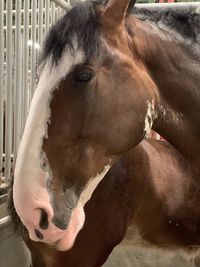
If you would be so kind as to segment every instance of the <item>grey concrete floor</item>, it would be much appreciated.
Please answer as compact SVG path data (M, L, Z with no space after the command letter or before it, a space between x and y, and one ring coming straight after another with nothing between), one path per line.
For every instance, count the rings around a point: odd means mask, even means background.
M0 207L0 219L6 216L7 216L7 204L5 203L3 204L1 204Z
M113 252L103 267L198 267L191 262L184 260L182 256L177 254L175 255L170 255L170 253L160 252L162 251L151 250L143 248L137 247L133 247L127 244L123 243L115 248Z

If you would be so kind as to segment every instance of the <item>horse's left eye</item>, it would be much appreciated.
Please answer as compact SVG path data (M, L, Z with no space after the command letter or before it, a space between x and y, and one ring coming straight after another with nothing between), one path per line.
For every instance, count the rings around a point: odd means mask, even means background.
M78 70L76 71L75 76L75 82L79 84L86 83L87 83L94 77L94 73L91 69L87 68L83 68L85 69Z

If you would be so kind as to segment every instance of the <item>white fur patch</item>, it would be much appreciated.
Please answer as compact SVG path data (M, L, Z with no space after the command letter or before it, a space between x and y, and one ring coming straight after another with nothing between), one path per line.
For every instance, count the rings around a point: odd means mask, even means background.
M32 100L30 109L21 143L19 149L15 168L13 193L15 208L22 220L24 216L28 219L30 219L30 212L26 210L24 203L27 203L27 210L28 209L34 209L32 199L49 203L50 201L46 186L46 183L51 174L50 170L45 170L41 167L44 155L42 153L42 147L43 139L47 134L47 128L50 117L50 110L49 106L53 93L62 81L75 65L79 64L84 61L84 54L82 50L77 48L76 41L74 44L76 50L73 55L69 49L65 49L60 60L57 65L53 64L51 55L46 61L42 70L38 85Z
M147 101L147 112L145 118L145 124L144 129L145 137L148 137L151 131L152 126L154 117L154 109L155 109L154 105L154 101L152 99L151 103L150 101Z
M83 208L84 206L90 199L94 191L97 187L98 185L104 177L111 167L111 164L107 164L109 165L106 165L101 173L96 175L95 177L90 179L84 190L82 192L80 196L80 203L82 204Z

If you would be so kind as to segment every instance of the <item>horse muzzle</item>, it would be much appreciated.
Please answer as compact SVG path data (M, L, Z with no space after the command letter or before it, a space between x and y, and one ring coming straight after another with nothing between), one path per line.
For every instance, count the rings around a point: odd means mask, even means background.
M56 248L57 250L62 251L66 251L72 248L79 232L82 228L84 224L85 220L85 214L82 206L79 202L78 205L72 210L71 215L69 219L68 225L66 229L61 229L54 224L52 219L47 221L48 214L43 210L45 209L40 210L40 220L39 225L38 225L33 222L29 222L28 220L23 220L22 218L22 223L24 224L27 229L29 233L29 237L34 241L39 242L43 242L47 244Z

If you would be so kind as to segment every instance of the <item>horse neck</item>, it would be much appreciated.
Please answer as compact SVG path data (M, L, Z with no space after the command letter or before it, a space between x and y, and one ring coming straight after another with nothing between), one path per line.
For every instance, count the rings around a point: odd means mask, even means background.
M155 84L158 91L158 102L156 110L156 118L153 124L153 129L161 135L168 141L183 155L191 161L200 162L200 79L200 60L195 57L193 51L183 43L179 42L173 41L173 36L153 26L147 25L147 29L141 30L143 25L140 25L138 41L140 39L140 46L142 42L142 51L138 46L138 51L142 58L143 62Z

